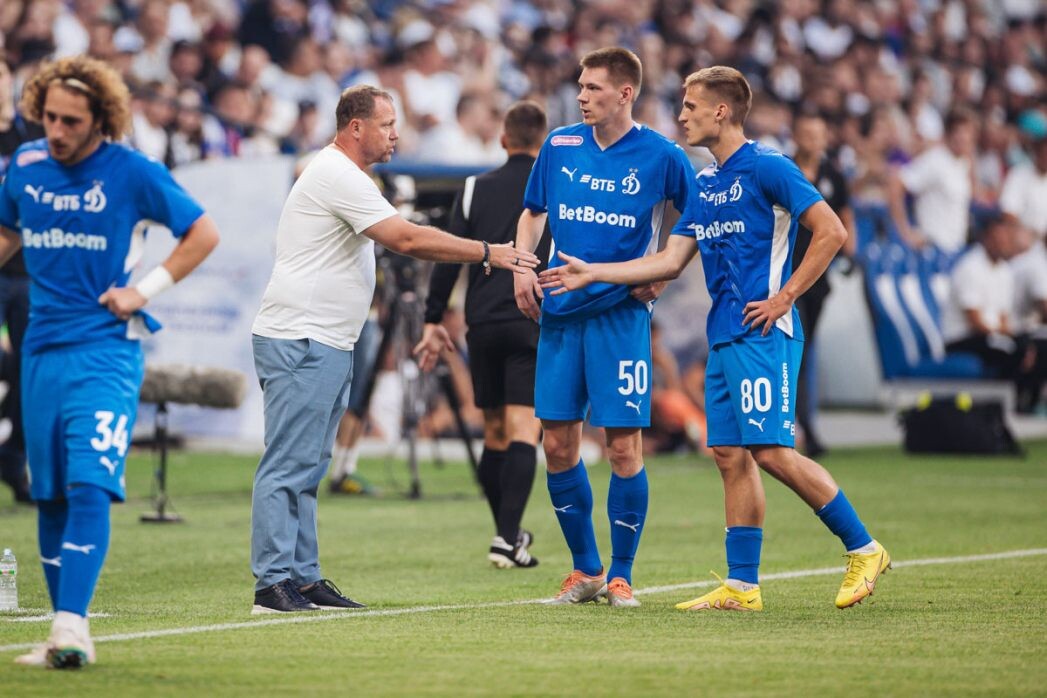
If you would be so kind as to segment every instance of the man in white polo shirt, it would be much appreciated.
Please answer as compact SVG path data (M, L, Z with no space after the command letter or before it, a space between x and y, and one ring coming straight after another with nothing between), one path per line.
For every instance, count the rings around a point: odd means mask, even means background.
M968 110L954 110L946 116L944 142L925 151L900 169L889 181L888 194L891 215L901 237L914 249L930 244L947 253L960 253L967 243L972 186L972 164L977 132L977 117ZM913 208L915 226L909 222L905 204L906 191L914 197Z
M1013 219L999 215L987 222L978 242L959 258L951 274L952 289L943 314L943 332L947 350L972 353L978 356L994 376L1014 381L1019 397L1042 379L1036 366L1035 351L1025 338L1018 333L1013 315L1015 292L1014 271L1007 262L1016 249L1017 227Z
M1026 250L1010 261L1015 277L1015 317L1018 331L1027 337L1035 347L1036 357L1035 373L1042 378L1038 381L1032 381L1017 397L1018 412L1034 412L1039 402L1043 385L1042 375L1047 369L1047 120L1033 120L1029 126L1036 130L1030 134L1033 139L1031 161L1014 166L1004 181L999 203L1003 212L1017 221L1026 229L1022 231L1024 239L1031 238L1031 244L1023 245Z
M514 250L511 244L492 245L409 223L386 201L364 168L390 159L398 139L394 107L389 94L364 84L343 91L336 110L336 137L308 165L289 193L278 225L275 267L253 327L253 346L256 368L264 396L265 449L255 477L252 512L252 570L257 580L252 614L361 607L320 574L317 539L317 490L329 463L336 425L346 408L352 371L353 348L368 313L375 285L374 241L397 253L434 261L482 263L489 274L492 266L522 272L534 268L539 260L529 252Z
M1042 243L1047 236L1047 130L1032 143L1031 161L1015 165L1006 176L1002 187L999 203L1003 212L1014 217L1034 233L1038 241Z

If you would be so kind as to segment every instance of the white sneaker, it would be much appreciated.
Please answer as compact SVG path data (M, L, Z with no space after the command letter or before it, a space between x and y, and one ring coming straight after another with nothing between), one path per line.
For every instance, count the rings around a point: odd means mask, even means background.
M89 632L87 619L73 613L59 611L55 615L51 636L48 642L47 660L50 666L57 669L79 668L95 662L95 651Z

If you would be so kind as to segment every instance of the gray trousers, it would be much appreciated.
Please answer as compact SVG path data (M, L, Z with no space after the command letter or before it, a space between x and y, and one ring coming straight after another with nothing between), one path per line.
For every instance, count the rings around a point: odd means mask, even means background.
M321 580L317 534L317 491L328 467L338 423L346 408L352 374L353 351L339 350L310 339L290 340L268 338L255 335L253 339L254 360L264 399L265 447L255 478L252 501L251 563L257 591L288 578L300 586Z

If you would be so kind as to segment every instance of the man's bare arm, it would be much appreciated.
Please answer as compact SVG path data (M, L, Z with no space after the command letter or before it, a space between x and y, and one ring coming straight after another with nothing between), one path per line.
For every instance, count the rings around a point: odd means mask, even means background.
M537 323L540 315L540 307L537 301L544 297L537 278L533 271L529 270L524 274L514 276L514 296L518 307L525 316ZM529 251L536 249L544 230L547 218L547 213L537 213L525 208L518 221L516 243L518 249Z
M802 262L778 293L765 300L748 302L745 307L744 324L756 327L762 326L762 333L767 335L776 320L790 311L795 300L806 291L825 271L847 238L847 232L841 220L825 201L819 201L808 208L800 217L800 222L812 232L812 240Z
M17 252L21 248L22 244L21 238L16 231L0 226L0 267L4 266Z
M602 282L626 285L633 285L676 279L698 251L694 238L673 234L663 250L654 255L616 263L589 263L560 251L557 256L566 264L542 272L540 279L543 289L553 289L551 294L556 295L581 288L595 282Z
M152 295L185 278L212 252L219 242L219 233L214 221L209 215L204 214L194 222L162 264L148 274L135 286L109 289L99 297L99 302L120 319L127 320L133 313L146 305Z
M484 258L484 243L454 235L431 226L421 226L410 222L397 214L379 222L362 231L364 235L397 253L425 260L441 262L479 263ZM522 273L538 265L537 257L529 250L515 250L511 244L489 244L491 266Z

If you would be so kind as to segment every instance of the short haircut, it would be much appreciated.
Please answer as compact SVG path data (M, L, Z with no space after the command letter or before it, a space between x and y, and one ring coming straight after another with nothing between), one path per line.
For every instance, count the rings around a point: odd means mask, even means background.
M336 130L341 131L354 119L367 119L373 117L376 107L376 100L384 99L392 103L392 99L389 93L369 85L359 85L345 89L342 93L336 108Z
M697 85L712 93L731 108L731 122L740 125L744 123L752 106L752 90L747 80L741 72L733 68L725 66L712 66L690 74L685 80L684 85L685 90Z
M504 118L504 130L506 137L507 147L515 149L531 149L540 147L545 137L547 129L547 117L541 106L534 102L525 100L517 102L510 106Z
M580 64L583 69L604 68L608 73L610 79L616 85L628 84L634 87L635 92L634 98L639 95L642 84L642 65L640 59L630 50L618 47L606 47L589 52L581 59Z
M24 87L20 103L23 115L30 121L39 123L43 121L44 106L49 88L57 86L87 98L90 110L104 136L117 141L131 130L130 94L127 86L117 71L102 61L81 55L45 63Z
M978 119L975 113L968 108L958 107L949 111L946 115L944 121L944 129L946 134L950 134L957 128L966 124L977 125Z

